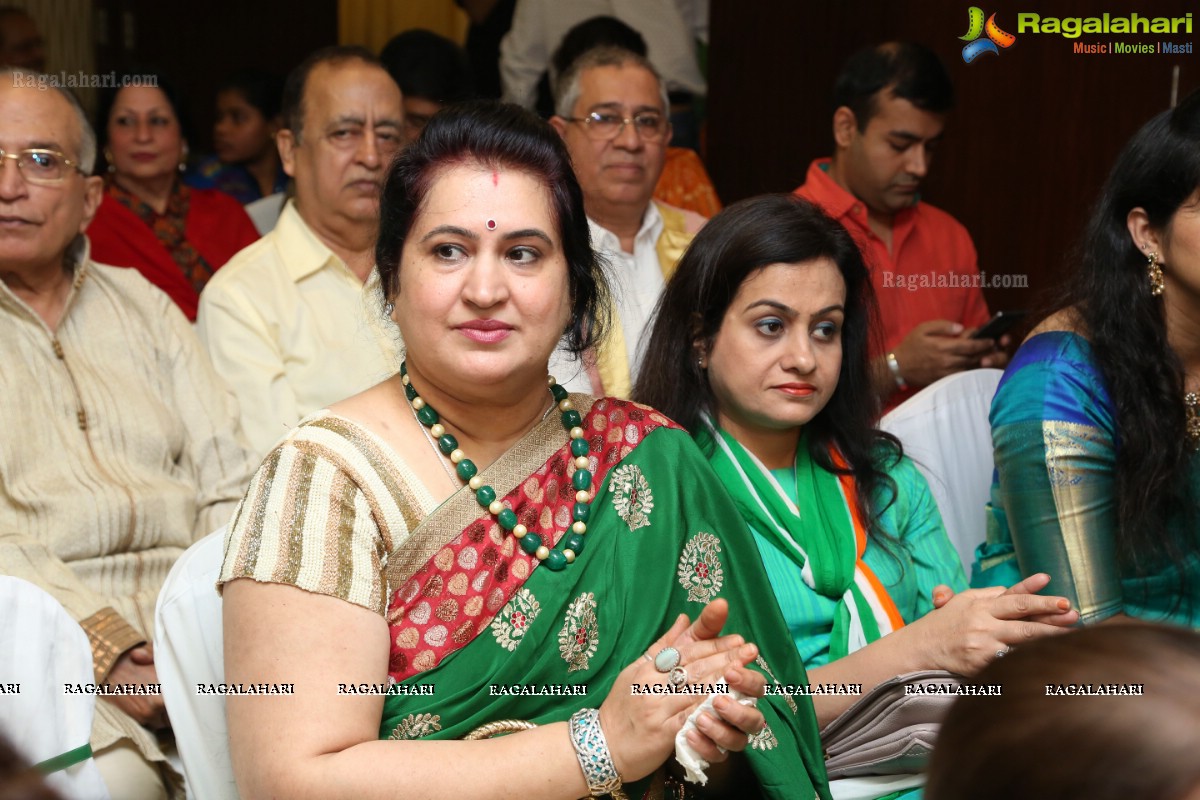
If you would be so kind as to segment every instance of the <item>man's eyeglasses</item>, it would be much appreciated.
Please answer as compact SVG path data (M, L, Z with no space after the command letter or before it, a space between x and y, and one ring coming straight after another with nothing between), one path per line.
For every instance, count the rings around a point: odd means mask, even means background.
M5 159L13 159L20 170L22 176L28 183L42 185L54 185L64 181L70 168L77 170L83 175L87 174L77 163L69 159L61 152L45 149L27 149L12 153L0 149L0 164Z
M657 143L665 137L668 129L668 121L659 113L640 113L630 117L624 117L620 114L610 112L594 111L581 118L565 118L567 122L581 123L588 138L597 141L609 141L619 136L626 124L631 124L642 141L649 143Z

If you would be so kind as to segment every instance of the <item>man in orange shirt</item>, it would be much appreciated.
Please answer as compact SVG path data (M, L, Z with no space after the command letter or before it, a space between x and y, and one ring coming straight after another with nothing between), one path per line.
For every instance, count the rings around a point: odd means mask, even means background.
M955 372L978 367L1004 367L1008 356L1000 349L1008 340L972 340L969 335L988 320L989 312L982 292L975 248L966 229L949 214L919 200L919 187L943 133L946 114L953 105L953 86L937 56L925 47L910 43L887 43L858 52L847 63L835 83L833 126L835 149L833 158L814 161L796 194L816 204L846 227L856 240L870 269L881 312L883 347L873 361L874 384L886 409L909 397L914 390Z

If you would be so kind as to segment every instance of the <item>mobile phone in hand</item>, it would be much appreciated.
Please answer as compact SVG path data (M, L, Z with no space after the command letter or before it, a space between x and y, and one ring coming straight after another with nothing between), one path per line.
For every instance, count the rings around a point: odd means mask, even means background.
M989 321L969 337L973 339L998 339L1011 329L1014 325L1027 315L1027 310L1005 310L996 313Z

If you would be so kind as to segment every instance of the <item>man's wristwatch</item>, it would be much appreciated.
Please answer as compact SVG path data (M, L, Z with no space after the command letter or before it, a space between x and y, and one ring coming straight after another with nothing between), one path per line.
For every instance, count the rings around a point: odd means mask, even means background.
M902 391L908 389L908 385L901 374L900 368L894 352L889 352L886 357L887 364L898 389Z

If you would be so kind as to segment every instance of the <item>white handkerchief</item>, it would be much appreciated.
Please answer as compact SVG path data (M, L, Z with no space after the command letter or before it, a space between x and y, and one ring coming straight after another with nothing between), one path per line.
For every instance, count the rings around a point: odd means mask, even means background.
M686 737L689 730L697 730L696 721L701 712L707 711L717 717L721 716L713 708L714 700L721 694L727 694L736 701L744 705L756 705L756 698L748 697L736 690L728 690L726 682L722 680L717 685L725 687L727 691L710 694L704 701L688 718L675 738L676 761L685 769L685 778L690 782L706 785L707 781L706 769L710 766L709 762L700 756L688 742Z

